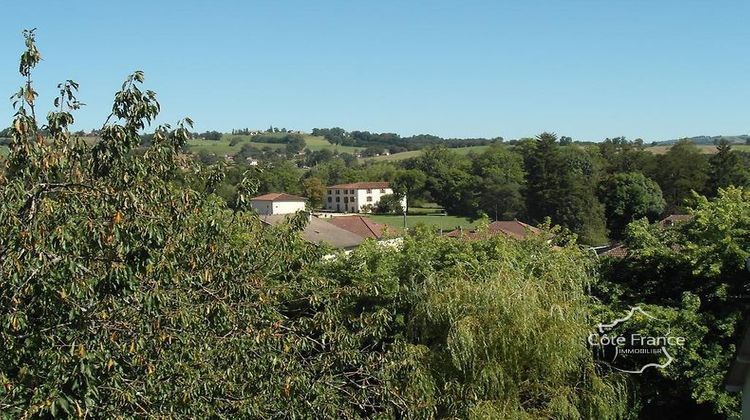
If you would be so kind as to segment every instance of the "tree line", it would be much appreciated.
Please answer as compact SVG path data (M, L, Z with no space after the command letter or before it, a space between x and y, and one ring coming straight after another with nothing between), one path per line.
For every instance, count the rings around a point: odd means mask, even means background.
M480 146L503 141L502 137L490 139L482 138L450 139L445 139L437 136L424 134L404 137L394 133L373 133L366 131L353 131L349 132L339 127L332 128L314 128L311 135L321 136L328 140L332 144L345 146L368 147L381 147L388 150L392 153L397 153L409 150L416 150L431 146L441 145L453 148L459 147Z

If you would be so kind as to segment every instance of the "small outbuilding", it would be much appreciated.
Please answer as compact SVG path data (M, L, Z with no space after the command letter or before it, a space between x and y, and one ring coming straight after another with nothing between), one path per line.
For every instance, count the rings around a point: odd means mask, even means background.
M257 211L259 215L275 215L292 214L306 209L307 200L306 198L284 193L269 193L250 199L251 207Z

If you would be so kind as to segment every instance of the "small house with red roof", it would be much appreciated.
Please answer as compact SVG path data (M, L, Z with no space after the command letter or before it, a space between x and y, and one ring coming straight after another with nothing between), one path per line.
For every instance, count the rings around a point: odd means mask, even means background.
M250 206L257 211L259 215L272 215L291 214L301 210L305 210L307 201L306 198L284 193L269 193L250 199Z

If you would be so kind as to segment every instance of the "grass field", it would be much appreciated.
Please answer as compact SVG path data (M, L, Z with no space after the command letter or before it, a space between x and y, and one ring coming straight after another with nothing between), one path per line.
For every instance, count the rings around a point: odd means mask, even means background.
M0 146L0 156L7 156L9 152L9 150L7 146Z
M445 232L461 227L468 228L473 226L473 222L466 218L454 216L428 215L407 215L407 227L411 228L420 223L433 227L435 229L441 229ZM377 223L385 224L392 227L399 229L403 228L403 215L368 215L369 218Z
M390 155L386 156L379 156L375 157L365 158L362 160L371 161L396 161L403 160L420 156L422 154L422 150L414 150ZM487 149L489 146L486 145L482 146L474 146L458 148L454 148L448 149L454 152L461 155L466 155L470 153L480 153Z
M240 135L224 134L221 140L216 141L210 140L195 139L188 142L188 147L191 151L198 152L201 150L221 156L228 154L234 154L238 152L244 144L249 143L259 148L269 147L273 149L282 149L286 145L275 143L260 143L251 141L251 136L245 135ZM322 137L318 136L304 135L306 146L310 150L314 151L326 149L335 150L341 153L354 153L362 148L355 147L334 145L330 143ZM287 134L285 133L263 134L265 135L279 137ZM236 138L239 140L234 146L230 146L230 142Z

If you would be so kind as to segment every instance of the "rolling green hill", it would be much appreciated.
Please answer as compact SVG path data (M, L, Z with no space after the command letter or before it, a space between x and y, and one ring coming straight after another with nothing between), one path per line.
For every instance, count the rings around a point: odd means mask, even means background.
M196 152L201 150L218 155L233 154L239 152L243 145L248 143L260 148L268 147L274 149L280 149L286 147L282 143L264 143L251 141L253 136L244 135L223 134L222 139L215 141L211 140L195 139L189 141L188 146L189 150ZM303 135L307 148L314 151L325 149L336 150L341 153L354 153L363 148L333 145L321 136ZM274 137L282 137L288 133L264 133L265 136ZM235 145L230 145L235 139L236 139Z
M381 156L366 158L363 160L372 161L396 161L403 160L420 156L422 154L422 150L414 150L385 156ZM456 148L449 149L454 152L459 154L464 155L471 153L480 153L488 148L489 146L486 145L482 146L475 146Z

